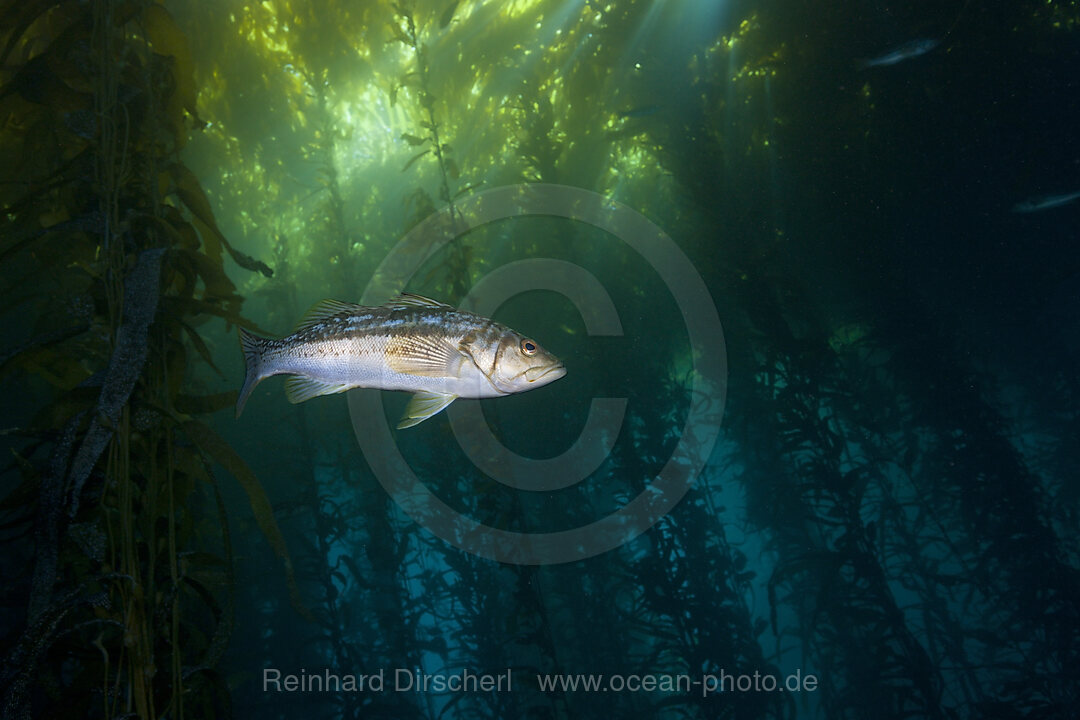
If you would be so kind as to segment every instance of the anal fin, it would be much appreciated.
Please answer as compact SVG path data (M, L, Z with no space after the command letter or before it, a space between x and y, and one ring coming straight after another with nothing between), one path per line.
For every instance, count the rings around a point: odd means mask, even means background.
M453 402L458 396L453 394L445 394L422 391L415 394L410 401L401 420L397 425L398 429L413 427L443 410Z
M346 383L326 383L304 376L291 376L285 382L285 388L286 398L292 403L301 403L314 397L343 392L353 387Z

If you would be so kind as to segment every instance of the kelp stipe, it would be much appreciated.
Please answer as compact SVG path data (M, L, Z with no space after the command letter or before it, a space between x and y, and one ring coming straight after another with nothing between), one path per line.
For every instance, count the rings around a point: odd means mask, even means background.
M461 217L455 205L456 200L477 186L473 183L452 191L461 174L450 145L445 141L446 127L436 113L437 98L431 85L427 46L422 42L413 7L404 2L393 4L398 17L391 27L394 39L411 49L414 59L414 69L406 74L389 89L391 106L398 101L400 91L405 87L414 95L422 113L418 133L402 133L401 138L412 148L427 147L415 153L403 166L402 172L406 172L429 153L436 158L438 170L438 197L449 209L449 224L441 230L452 240L461 229ZM471 249L459 237L450 244L446 260L442 263L441 278L429 277L425 280L435 281L439 297L458 298L465 296L470 284L469 268L471 260ZM411 224L416 225L436 209L433 200L423 188L418 188L406 200L412 211ZM441 23L436 32L445 30L448 23Z
M946 717L939 700L943 681L902 607L889 559L874 528L880 528L888 508L878 508L881 476L873 431L859 424L861 410L836 389L847 381L824 341L772 334L773 347L759 350L765 362L757 366L754 398L740 398L745 412L772 419L770 431L744 439L754 443L762 463L749 466L745 477L751 521L768 528L777 563L767 584L777 642L789 633L800 639L822 681L820 704L830 716L846 717L852 708L866 708L885 694L899 693L903 700L890 710L897 717ZM777 613L783 607L795 614L796 626L785 628ZM778 314L771 325L774 331L791 321ZM758 304L757 311L767 314L773 311ZM860 438L855 447L849 438Z
M990 677L973 671L961 680L971 702L984 713L1000 713L1012 708L1035 707L1050 717L1067 717L1076 699L1065 670L1080 660L1080 648L1073 639L1080 616L1080 575L1069 552L1070 537L1058 535L1050 521L1060 488L1052 487L1020 449L1009 423L987 399L995 395L994 377L971 366L951 346L951 340L936 333L925 318L922 333L930 342L896 341L890 368L911 401L912 422L924 439L922 457L906 467L913 488L925 500L933 524L920 532L947 545L949 553L931 566L941 585L936 591L949 599L934 630L958 657L993 658L999 675ZM882 311L883 323L898 339L911 336L903 331L916 319ZM993 677L1025 676L1025 682L996 682ZM923 379L936 377L932 394ZM957 609L956 596L963 597L963 613Z
M752 177L768 165L732 157L724 174L704 175L680 166L692 156L677 151L671 165L685 190L711 211L709 223L740 242L716 244L709 272L725 280L732 381L725 425L737 443L750 523L761 530L777 558L767 584L777 662L785 662L785 639L795 640L803 655L786 659L817 673L822 683L814 700L829 717L860 717L869 707L892 717L950 717L969 712L999 714L1033 712L1066 717L1075 694L1059 670L1076 662L1077 570L1070 560L1070 538L1055 533L1052 492L1020 451L1007 423L985 398L995 396L993 376L954 349L955 340L924 313L901 278L883 272L869 293L852 291L844 307L819 302L811 288L822 281L784 259L785 233L740 225L747 212L724 205L739 190L728 185L728 177ZM870 249L831 242L824 248L833 272L863 267ZM689 105L685 122L691 127L721 126L722 118L706 105ZM699 147L699 156L722 158L722 137ZM752 216L770 216L760 199Z
M287 552L261 486L245 465L196 414L227 406L231 395L190 395L190 350L214 365L194 324L210 315L250 326L238 313L242 299L224 273L224 251L242 268L270 275L268 266L235 250L218 229L208 202L193 175L175 159L192 126L198 126L192 60L185 37L163 6L149 3L101 2L67 5L5 3L2 63L12 70L0 93L6 111L19 120L4 125L1 139L10 156L0 190L4 213L5 308L30 335L3 359L8 382L23 382L31 404L43 407L13 432L26 439L8 473L19 472L23 481L3 502L11 527L22 530L5 538L5 555L27 563L12 574L26 579L4 598L8 608L22 606L14 633L6 638L0 692L4 717L216 716L228 714L230 699L225 679L216 671L232 631L233 599L232 540L212 464L222 463L244 486L261 527L291 574Z

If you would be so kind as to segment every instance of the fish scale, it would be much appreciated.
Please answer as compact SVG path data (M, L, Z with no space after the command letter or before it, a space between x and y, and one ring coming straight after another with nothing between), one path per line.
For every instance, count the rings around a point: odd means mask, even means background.
M237 400L238 417L256 384L267 377L287 374L286 395L291 402L301 402L320 395L339 393L354 387L415 392L399 427L410 427L439 412L457 398L495 397L524 391L550 383L566 374L562 363L532 340L492 320L419 296L405 294L377 308L326 300L315 305L291 335L278 339L260 337L241 329L240 337L246 363L246 377Z

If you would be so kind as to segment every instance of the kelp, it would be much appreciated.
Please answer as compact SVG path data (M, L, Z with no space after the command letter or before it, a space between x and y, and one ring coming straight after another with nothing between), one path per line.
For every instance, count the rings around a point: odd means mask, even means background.
M682 109L685 132L663 135L664 160L683 188L734 243L718 243L709 259L709 273L724 280L732 392L724 421L735 441L749 524L775 556L765 584L776 657L816 671L822 682L814 701L825 717L883 717L1068 716L1077 693L1059 669L1075 664L1078 572L1067 551L1069 537L1054 533L1046 480L1016 448L1022 440L986 398L995 396L995 375L961 348L939 318L925 314L902 270L875 272L871 292L855 276L879 262L888 265L897 259L869 241L881 225L907 216L908 206L875 220L850 246L826 232L829 240L791 261L784 229L752 227L743 218L773 216L762 194L736 211L745 180L767 170L766 158L736 157L726 152L742 134L770 133L812 117L790 109L779 118L745 122L750 128L726 128L722 108L690 101ZM802 76L789 79L785 88L791 106L814 102L820 89ZM704 74L689 86L703 97L720 97L723 74ZM837 168L814 160L813 177L845 177ZM702 174L682 164L702 161L725 172ZM878 160L888 167L903 167L902 150ZM814 129L805 147L831 147ZM862 129L851 125L837 144L849 142ZM793 143L794 130L782 130L778 144ZM850 293L841 304L828 295L839 288ZM744 49L747 66L761 65ZM839 277L817 278L822 268ZM846 188L829 190L847 198Z
M71 518L77 515L84 484L112 437L113 429L119 425L121 412L128 403L136 383L142 375L149 349L148 341L149 327L156 314L163 249L155 248L142 251L124 281L123 320L117 331L109 366L105 375L100 396L89 427L78 450L74 456L65 486L69 488L68 513Z
M838 58L854 6L763 7L737 29L697 41L651 42L650 35L711 4L432 2L188 4L199 69L175 19L157 5L97 3L98 20L116 32L88 32L89 4L40 0L0 5L3 128L3 298L25 323L1 358L3 377L45 404L41 412L3 435L23 440L7 471L24 479L0 504L22 625L5 641L1 681L8 714L215 716L236 705L283 718L296 708L217 667L233 631L243 652L319 668L515 669L515 693L305 696L303 712L348 717L572 717L653 712L680 717L864 717L1067 716L1076 703L1076 495L1068 481L1076 452L1076 387L1065 360L1044 386L1063 419L1019 438L991 401L997 386L913 305L914 288L886 275L896 258L873 245L883 228L910 226L910 212L862 211L851 148L868 155L887 122L877 77L839 83L818 61ZM229 405L233 396L189 380L219 362L208 322L255 327L240 311L252 293L266 306L260 324L284 329L299 317L298 294L349 295L399 234L481 184L485 182L567 182L605 193L658 219L692 257L722 307L732 365L732 393L724 422L731 462L710 468L673 513L637 541L594 561L547 568L499 566L433 540L403 516L352 448L342 407L324 402L265 419L274 471L289 488L275 515L251 468L203 415ZM818 675L820 690L800 697L546 693L516 684L532 671L788 671L793 665ZM602 512L603 489L566 508L539 495L520 503L463 461L434 429L408 457L469 515L512 528L585 525ZM640 469L666 454L685 399L665 381L669 367L639 362L588 377L587 385L622 377L667 423L632 414L615 460L588 484L641 481ZM270 579L234 584L230 535L215 471L236 474L273 563L296 576L287 596ZM143 367L111 373L126 323L130 280L145 252L165 249ZM484 262L478 232L413 280L445 300L460 297ZM556 238L533 236L523 221L504 235L608 271L619 255L570 228ZM235 251L224 229L274 242L272 268ZM76 517L67 515L73 461L109 438L83 480ZM856 292L866 282L879 299L819 304L814 288ZM667 349L645 304L637 306L652 358ZM1052 471L1032 462L1024 443L1056 442ZM783 227L781 212L829 215L827 226ZM1001 23L1015 38L1061 12L1057 5L1021 23ZM910 137L885 156L890 171L910 169ZM748 521L713 504L721 490L746 501ZM629 295L649 295L632 268L613 286ZM302 623L281 622L298 593L311 613ZM937 73L905 85L948 96ZM204 131L191 94L196 77L213 89L201 96ZM81 48L99 37L92 64ZM814 229L830 239L812 249ZM1059 340L1049 319L1041 335Z
M213 467L217 463L234 475L295 590L290 557L261 484L240 457L195 414L214 412L234 393L200 396L187 391L190 351L214 368L211 350L195 328L208 316L255 327L239 313L243 299L225 273L223 251L242 269L271 277L270 266L235 249L218 227L209 202L194 175L175 158L192 130L203 127L197 115L193 60L186 38L163 4L109 1L90 4L63 2L4 3L2 7L0 107L10 120L0 131L7 162L0 179L5 287L34 284L54 291L29 297L18 311L25 337L3 354L2 365L7 378L28 378L27 391L43 409L15 431L28 440L8 472L23 478L2 503L10 528L31 528L6 539L14 557L27 557L21 628L4 640L0 693L4 717L209 716L229 707L228 688L217 670L233 628L232 542ZM210 500L213 519L200 510Z
M258 480L242 458L219 436L209 426L195 420L188 420L181 425L183 432L202 450L211 458L231 473L240 484L247 495L257 523L273 550L283 561L289 586L296 606L301 612L307 614L299 597L291 560L283 537L274 516L272 507Z
M415 16L415 9L408 2L392 3L398 18L389 26L393 39L412 50L415 69L407 72L390 89L390 102L394 105L400 88L409 88L421 110L422 118L419 122L419 134L402 133L400 137L411 147L429 146L411 156L400 171L404 173L430 153L436 160L439 180L438 198L445 203L450 216L449 231L460 231L461 217L454 201L480 184L474 183L452 191L452 185L460 178L461 172L453 156L453 148L446 141L446 128L436 113L437 98L432 89L427 45L422 41ZM447 259L440 267L441 278L424 278L428 285L441 284L439 289L444 296L462 297L468 288L471 250L459 239L451 244ZM418 188L406 201L413 211L410 225L416 225L435 210L434 201L424 189ZM438 25L438 31L445 31L456 8L456 3L445 11Z
M169 171L177 195L192 214L195 225L203 239L206 253L210 261L220 264L222 246L237 265L247 270L260 273L267 277L272 277L274 271L264 263L236 250L217 226L210 203L193 173L180 163L175 163L170 166Z

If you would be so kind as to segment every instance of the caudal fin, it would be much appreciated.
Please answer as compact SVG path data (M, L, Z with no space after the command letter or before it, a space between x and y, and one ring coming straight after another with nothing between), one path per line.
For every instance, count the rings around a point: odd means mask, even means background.
M239 335L245 361L245 378L238 395L236 410L236 416L240 417L247 400L257 384L261 381L261 366L263 347L265 339L248 332L244 328L239 328Z

